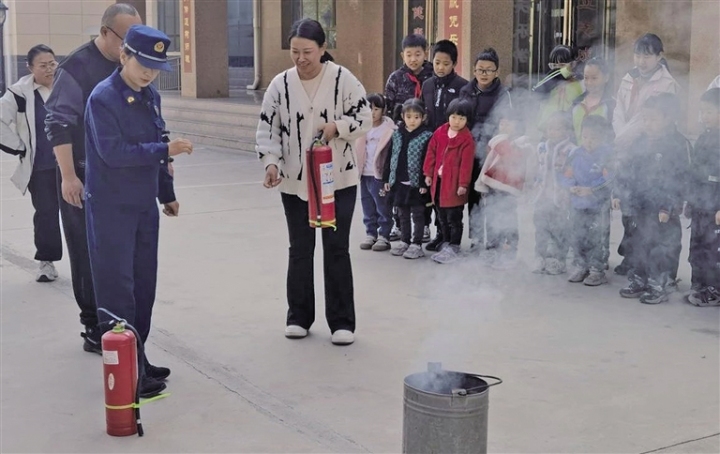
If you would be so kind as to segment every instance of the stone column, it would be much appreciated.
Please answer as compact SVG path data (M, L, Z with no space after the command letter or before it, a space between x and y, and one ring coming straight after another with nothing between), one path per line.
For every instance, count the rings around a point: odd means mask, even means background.
M182 85L182 96L200 98L217 98L229 96L228 56L227 0L177 0L180 2L181 42L182 59L181 63Z

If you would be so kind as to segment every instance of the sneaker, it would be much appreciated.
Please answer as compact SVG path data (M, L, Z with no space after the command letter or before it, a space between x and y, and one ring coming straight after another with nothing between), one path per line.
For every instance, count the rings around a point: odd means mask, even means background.
M488 249L480 251L479 257L481 264L487 266L491 266L496 260L498 254L495 249Z
M644 304L654 305L669 301L669 294L664 290L650 288L640 296L640 302Z
M574 283L579 283L584 282L585 279L589 276L589 272L587 269L579 268L578 267L568 279L569 282Z
M545 274L546 270L546 263L545 259L541 258L537 258L535 261L534 266L532 272L535 274Z
M630 283L619 291L620 296L624 298L638 298L642 295L648 291L648 286L640 279L636 278L630 280Z
M285 337L292 339L298 339L306 337L308 334L308 330L297 325L288 325L285 329Z
M385 237L379 236L372 248L373 251L381 251L379 252L390 250L391 248L390 242Z
M431 258L434 262L441 264L448 264L452 263L456 261L460 258L459 253L461 248L457 245L445 244L440 251L435 253Z
M545 273L549 275L558 275L565 274L567 270L564 262L560 260L556 259L547 259L545 263Z
M374 245L377 241L377 239L371 236L367 236L364 241L363 240L360 244L360 249L363 250L371 250Z
M39 268L36 277L36 282L53 282L58 278L58 274L54 266L53 262L45 261L40 261Z
M354 341L354 333L348 330L341 329L335 331L332 335L331 342L335 345L351 345Z
M671 294L679 291L679 283L682 279L671 279L668 283L666 287L667 294Z
M702 307L709 307L720 306L720 292L714 287L707 287L695 292L688 296L688 301L695 306Z
M431 240L431 234L430 227L425 225L423 233L422 243L429 243Z
M608 281L604 271L591 271L589 275L584 279L583 284L587 286L597 286L608 283Z
M435 238L430 241L425 247L426 251L440 251L440 248L443 243L443 239L442 235L438 234Z
M401 239L401 232L397 226L393 226L393 227L390 234L389 239L391 242L398 241Z
M100 328L96 326L85 326L85 332L80 334L83 339L84 337L83 350L87 352L96 353L102 355L102 351L101 338L102 334Z
M410 246L408 243L402 242L396 246L391 250L391 254L394 256L403 256Z
M425 254L421 245L413 244L408 247L408 248L402 256L406 259L416 259L421 258L425 256Z
M146 375L141 378L138 383L139 389L139 398L151 398L159 395L162 391L166 389L166 384L160 381L150 377Z
M614 268L613 272L617 275L622 276L626 276L628 273L630 268L626 260L623 260L619 265Z
M145 366L145 375L150 378L160 381L166 380L169 376L171 372L169 368L165 367L155 366L146 361Z

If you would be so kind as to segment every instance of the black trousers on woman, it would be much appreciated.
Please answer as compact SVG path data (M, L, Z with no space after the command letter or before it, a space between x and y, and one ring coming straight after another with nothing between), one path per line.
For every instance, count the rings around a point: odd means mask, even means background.
M326 317L331 332L343 329L355 332L354 294L351 261L349 251L349 237L357 193L357 186L335 191L335 204L337 229L325 228L321 229L323 248L323 259ZM317 229L310 227L308 219L308 204L295 195L281 193L289 234L289 261L287 277L287 298L288 302L287 325L297 325L309 330L315 319L314 254L316 241Z
M33 217L34 231L34 240L36 249L35 260L54 262L61 260L63 251L62 240L62 235L60 227L60 214L58 190L56 178L56 169L32 171L28 187L35 212Z

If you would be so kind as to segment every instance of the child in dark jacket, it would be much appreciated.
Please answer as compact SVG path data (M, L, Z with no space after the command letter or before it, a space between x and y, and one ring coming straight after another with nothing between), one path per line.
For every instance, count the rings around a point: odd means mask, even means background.
M692 292L687 299L691 304L702 307L711 306L720 306L720 88L712 88L701 96L701 119L706 129L696 142L694 149L690 178L691 195L688 199L688 204L691 208L691 220L690 261L692 269Z
M431 258L438 263L451 263L458 258L463 231L463 216L464 206L467 202L471 181L474 156L474 142L467 125L472 113L472 104L465 100L456 99L449 103L447 110L449 121L436 130L430 141L423 168L426 185L431 188L432 199L438 210L438 217L442 231L441 237L445 242Z
M392 73L388 78L385 89L385 93L387 112L396 123L401 120L400 110L403 103L409 99L422 97L422 84L433 75L433 65L426 60L427 52L427 40L422 35L412 34L405 37L402 42L402 50L403 66Z
M433 48L433 61L434 75L422 84L422 99L426 106L428 118L427 122L432 132L447 123L448 117L447 109L449 104L460 96L460 90L469 82L455 72L458 56L457 46L452 41L442 40L437 42ZM436 237L425 246L427 251L436 251L443 242L442 230L436 213L436 222L437 232ZM432 208L426 211L426 229L431 224Z
M612 140L611 125L604 117L590 115L583 120L581 136L582 140L581 145L570 154L562 180L564 186L570 190L571 196L570 224L572 232L576 271L568 278L569 282L578 283L582 282L588 286L597 286L607 283L603 258L603 233L604 219L602 211L610 197L610 182L612 181L609 168L612 158L612 148L608 142Z
M402 256L407 259L416 259L424 256L422 245L423 233L425 221L424 216L425 207L429 204L428 189L422 174L425 157L432 132L425 127L425 107L420 99L411 99L402 104L402 117L403 121L398 130L393 133L392 140L392 150L383 175L384 188L397 208L401 233L401 243L391 250L391 254L395 256Z
M625 154L618 167L616 191L613 201L613 208L619 209L622 200L623 213L630 213L635 224L636 233L631 236L630 254L625 257L629 261L628 286L620 290L620 295L627 298L639 298L644 304L657 304L668 300L668 296L675 288L675 281L681 248L682 229L679 217L685 199L689 175L691 147L686 138L676 130L675 121L680 111L680 104L676 96L668 93L662 93L649 98L643 105L644 132L631 146L632 153Z

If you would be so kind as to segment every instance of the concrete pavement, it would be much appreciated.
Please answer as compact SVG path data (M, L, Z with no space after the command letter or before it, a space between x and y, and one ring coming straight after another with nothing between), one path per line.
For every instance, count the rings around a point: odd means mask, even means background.
M2 452L399 452L402 444L402 377L424 369L427 361L442 361L445 368L501 376L506 382L490 391L489 451L508 453L701 453L720 452L720 309L698 308L682 302L678 294L667 304L649 307L616 295L623 279L612 276L610 285L594 288L566 283L565 278L533 275L526 264L511 273L484 269L473 258L445 268L425 259L414 262L356 248L364 236L359 202L352 234L358 326L356 343L348 347L332 347L324 318L320 246L316 266L318 318L307 340L293 341L283 339L287 234L278 192L261 188L262 169L253 155L200 146L192 156L181 156L176 163L177 192L181 207L180 218L161 220L160 273L154 323L148 348L151 362L173 368L167 387L172 396L142 408L146 437L113 438L105 435L101 357L83 352L66 257L59 265L61 280L51 284L34 283L31 204L9 182L15 160L3 154L0 173L2 194L2 333ZM521 256L528 263L532 256L532 224L528 206L522 207ZM690 271L683 259L681 277L686 290ZM621 228L616 221L613 237L615 245Z

